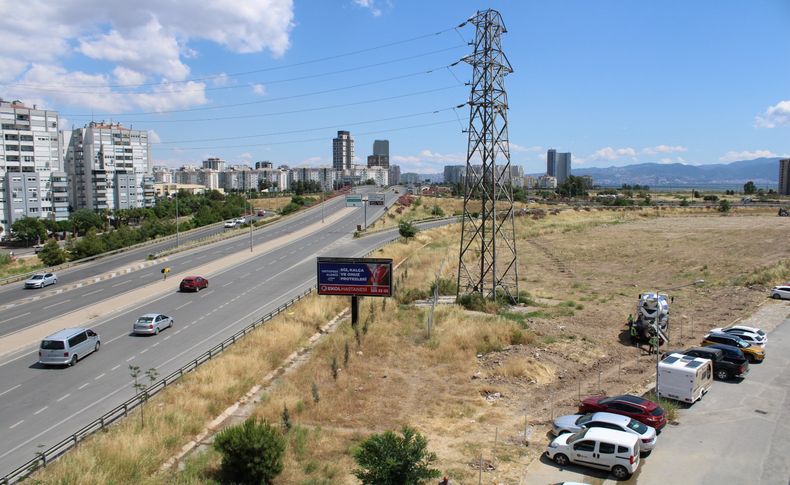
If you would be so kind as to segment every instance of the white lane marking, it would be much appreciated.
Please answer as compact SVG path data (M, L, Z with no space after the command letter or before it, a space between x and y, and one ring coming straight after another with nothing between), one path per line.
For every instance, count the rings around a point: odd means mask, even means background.
M56 402L60 402L68 398L71 394L69 393L56 400Z
M114 371L120 367L120 363L119 365L117 365L112 368L111 367L111 371Z
M191 304L192 302L193 301L189 301L175 308L175 310L180 310L180 309L185 307Z
M154 343L152 346L152 348L157 346L162 342L156 342L158 343Z
M95 290L87 293L82 296L88 296L104 291L103 287L102 289Z
M184 264L188 264L191 263L192 259L190 259L186 261L185 260Z
M99 375L94 378L94 380L97 380L105 376L106 374L107 373L103 373Z
M148 274L144 274L140 276L139 275L138 279L142 279L151 276Z
M86 383L84 384L77 389L79 390L83 389L89 385L89 383Z
M149 350L151 349L149 348L147 348L143 350L139 353L141 354L145 353Z
M234 282L229 282L223 285L221 286L225 287L230 285Z
M4 395L22 386L20 384L0 393L0 396Z
M240 275L240 279L243 279L247 277L247 276L251 276L250 275L249 271L248 273L246 273L241 276Z
M127 359L126 358L126 362L129 362L135 359L135 357L133 356L131 357Z
M110 286L112 287L115 287L130 283L131 283L131 280L127 280L120 282Z
M173 334L176 335L180 333L182 331L180 330L177 331Z
M48 406L45 406L32 414L37 415L39 414L45 410L48 409Z
M162 340L165 341L171 338L172 335L169 335L167 336Z
M71 299L66 299L66 300L43 307L45 309L46 309L63 304L71 301Z
M10 426L9 425L9 429L13 429L18 426L24 422L24 420L21 420L16 423Z
M203 292L201 296L204 297L205 297L213 293L215 291L213 290L208 290L210 291Z
M4 323L14 319L29 315L30 315L31 312L25 312L27 313L20 314L13 317L8 318L4 320L0 320L0 323ZM6 309L10 308L11 307L6 307Z

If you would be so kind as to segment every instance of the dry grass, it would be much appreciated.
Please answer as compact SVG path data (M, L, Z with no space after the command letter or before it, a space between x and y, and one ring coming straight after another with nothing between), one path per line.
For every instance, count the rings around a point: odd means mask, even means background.
M250 201L252 205L256 211L260 209L278 211L286 205L291 202L291 196L286 196L284 197L273 197L267 198L251 199Z
M466 312L454 305L436 308L432 335L426 329L427 309L397 304L394 299L364 299L361 305L359 347L353 328L343 323L314 349L309 360L280 379L254 413L276 423L286 405L298 429L290 431L285 470L276 483L355 483L350 447L369 434L410 424L428 436L430 449L439 455L439 468L460 484L475 481L478 473L467 465L481 454L490 459L494 430L499 431L498 468L487 476L487 482L517 482L530 457L544 445L539 428L534 434L532 446L525 447L512 439L523 429L524 409L529 409L530 422L541 428L548 420L551 409L555 415L575 410L577 392L626 392L640 388L649 377L654 361L643 359L621 342L625 319L639 290L677 286L702 277L706 286L673 290L673 326L692 318L716 326L750 313L766 295L733 283L756 273L768 281L785 273L762 270L790 257L786 229L776 224L775 216L723 217L714 211L659 210L566 211L540 219L517 218L520 284L544 306L502 316ZM333 313L322 300L308 299L305 318L273 324L209 366L150 403L179 424L172 425L161 419L146 429L173 428L157 434L140 431L134 420L127 420L110 433L93 438L42 475L46 483L99 483L111 476L116 483L207 483L219 462L214 452L190 458L183 473L156 474L157 467L179 446L288 353ZM374 255L401 261L410 256L393 275L399 291L427 289L444 260L443 277L453 278L459 225L419 233L413 240L392 243ZM232 355L260 355L253 373L243 367L249 361ZM696 334L672 345L692 345L705 331L698 322ZM142 459L136 443L148 441L154 456ZM329 369L333 356L342 368L335 382ZM320 401L314 403L311 392L313 382L319 387ZM349 366L343 365L344 345L351 347ZM495 401L485 399L498 391L502 396Z

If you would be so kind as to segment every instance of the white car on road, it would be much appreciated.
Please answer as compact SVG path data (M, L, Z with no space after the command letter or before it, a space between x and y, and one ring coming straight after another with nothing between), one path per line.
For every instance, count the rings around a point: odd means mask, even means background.
M42 288L46 286L53 285L57 283L57 276L53 273L40 273L32 276L32 277L25 281L24 286L27 289L38 288Z
M781 285L772 288L771 293L771 298L776 299L790 299L790 285Z

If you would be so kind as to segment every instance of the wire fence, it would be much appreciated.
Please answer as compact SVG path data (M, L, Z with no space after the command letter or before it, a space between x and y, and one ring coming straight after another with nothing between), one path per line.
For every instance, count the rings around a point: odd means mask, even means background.
M232 335L177 370L156 382L144 390L54 445L42 451L37 452L35 457L0 478L0 485L10 485L28 477L40 468L45 466L75 446L93 433L104 429L119 419L126 417L128 413L185 375L193 371L203 364L211 360L236 342L236 341L281 313L292 305L314 292L311 286L305 291Z

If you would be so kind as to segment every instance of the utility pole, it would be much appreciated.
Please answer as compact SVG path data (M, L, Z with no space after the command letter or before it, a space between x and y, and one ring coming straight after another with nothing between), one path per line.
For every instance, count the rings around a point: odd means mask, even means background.
M499 12L491 9L478 12L467 21L476 26L474 53L462 59L473 67L473 76L469 105L468 145L464 183L464 206L458 267L458 294L477 293L485 297L496 298L499 293L513 301L518 298L518 281L516 248L507 117L508 103L503 78L513 71L501 47L501 37L506 30Z
M321 201L321 219L322 225L324 222L324 208L325 192L323 187L322 186L321 193L322 198Z
M176 192L176 243L176 247L180 246L179 245L179 217L178 196L178 189Z

